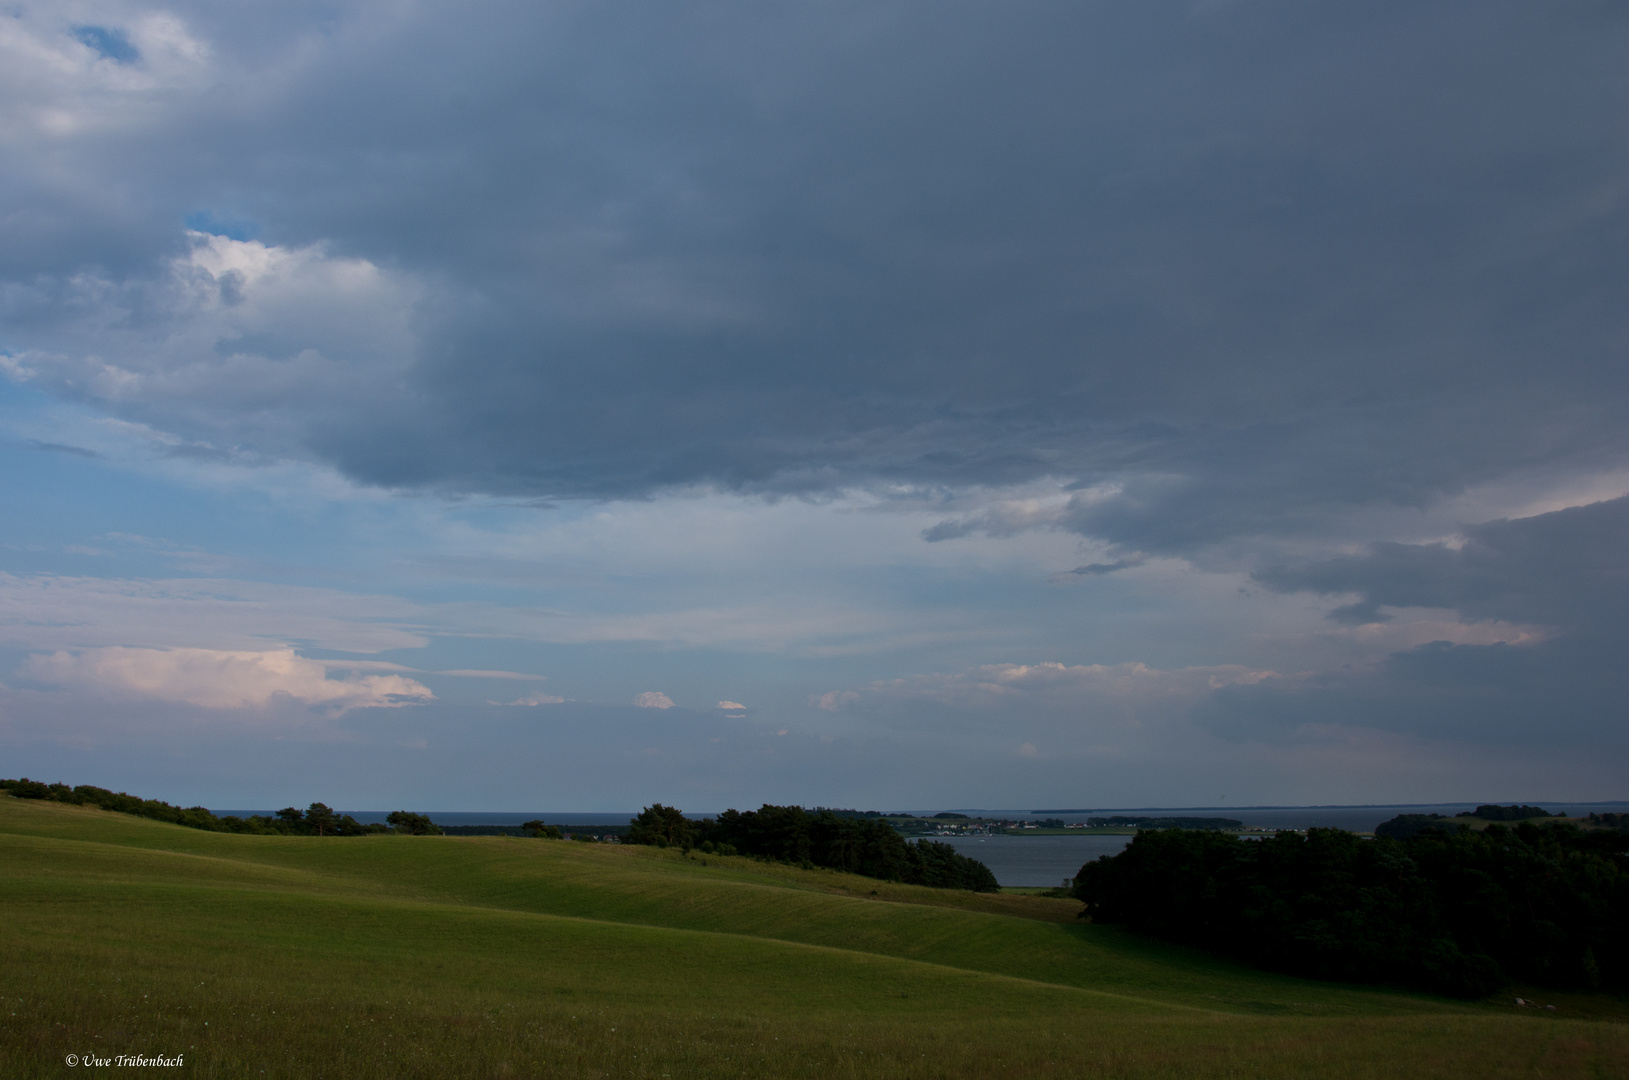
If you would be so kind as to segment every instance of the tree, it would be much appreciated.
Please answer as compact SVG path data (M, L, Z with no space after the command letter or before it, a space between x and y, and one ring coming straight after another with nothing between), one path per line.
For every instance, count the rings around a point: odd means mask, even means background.
M952 888L983 892L998 892L999 887L993 873L981 862L959 854L952 845L931 841L923 840L907 845L911 866L902 879L907 883L942 888Z
M314 802L308 808L304 815L305 822L309 827L314 829L319 836L335 831L339 823L338 817L331 808L319 802Z
M202 806L182 808L160 800L146 799L92 785L80 785L72 788L60 783L47 785L25 779L19 780L0 779L0 789L17 797L46 799L76 805L91 805L102 809L203 830L266 835L304 835L320 831L322 835L357 836L386 831L383 824L362 825L350 815L337 815L321 803L313 804L314 817L294 807L285 807L273 817L255 815L246 819L233 816L218 817Z
M411 835L443 835L443 830L425 815L399 810L390 813L387 817L387 823L400 833Z
M730 852L807 866L818 866L880 879L939 887L997 891L998 885L987 867L944 844L908 844L887 821L843 816L826 809L811 814L800 807L765 804L755 811L726 810L715 819L693 824L705 851Z
M522 828L538 838L561 839L563 834L558 826L548 825L540 819L534 819L522 823Z
M1550 812L1537 806L1521 805L1504 806L1495 804L1479 805L1474 811L1461 812L1455 817L1473 817L1490 821L1515 821L1553 816Z
M656 803L643 809L639 815L631 821L629 831L625 839L625 843L659 846L678 846L687 849L693 845L696 833L695 824L684 817L679 809Z
M1377 837L1386 837L1398 840L1404 840L1415 836L1428 829L1451 831L1457 827L1453 821L1439 814L1402 814L1377 825L1374 831Z
M1449 818L1406 838L1365 839L1340 830L1317 828L1249 842L1227 834L1173 830L1141 833L1120 853L1082 866L1074 893L1094 922L1116 923L1155 937L1230 954L1244 962L1318 978L1391 982L1467 997L1486 995L1508 980L1581 989L1629 987L1629 898L1629 836L1565 825L1492 825L1480 832L1453 827Z

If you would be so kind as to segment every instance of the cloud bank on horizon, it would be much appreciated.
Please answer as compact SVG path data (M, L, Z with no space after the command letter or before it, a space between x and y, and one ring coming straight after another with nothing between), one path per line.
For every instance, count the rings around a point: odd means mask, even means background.
M533 754L504 797L525 806L770 799L1008 805L1624 796L1623 625L1629 567L1629 141L1628 13L1601 3L1106 3L547 6L466 11L362 2L220 6L91 0L74 6L19 3L1 20L0 433L14 520L0 541L0 739L33 768L222 790L280 791L298 750L226 782L205 779L271 737L332 762L329 780L365 802L428 783L411 750L459 745L444 802ZM498 681L536 670L551 688L513 700Z

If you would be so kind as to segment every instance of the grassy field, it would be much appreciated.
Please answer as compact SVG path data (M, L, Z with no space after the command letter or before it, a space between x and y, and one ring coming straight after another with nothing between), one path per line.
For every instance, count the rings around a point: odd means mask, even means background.
M66 1057L183 1056L176 1073L229 1077L903 1077L1629 1077L1629 1010L1618 999L1533 993L1557 1012L1517 1009L1506 1000L1473 1004L1269 976L1075 921L1076 902L1022 894L981 895L890 885L847 875L649 849L509 838L377 837L334 839L216 835L90 809L0 798L0 1077L77 1075Z

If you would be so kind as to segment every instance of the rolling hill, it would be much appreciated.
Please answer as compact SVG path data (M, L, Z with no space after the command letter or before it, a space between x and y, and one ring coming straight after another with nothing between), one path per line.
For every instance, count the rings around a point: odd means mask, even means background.
M263 837L202 832L93 809L0 797L0 1069L6 1077L60 1076L68 1057L112 1060L120 1054L183 1059L187 1075L234 1077L1018 1077L1629 1076L1629 1009L1611 998L1542 996L1554 1011L1321 984L1244 969L1077 921L1074 901L915 888L829 872L667 850L500 837Z

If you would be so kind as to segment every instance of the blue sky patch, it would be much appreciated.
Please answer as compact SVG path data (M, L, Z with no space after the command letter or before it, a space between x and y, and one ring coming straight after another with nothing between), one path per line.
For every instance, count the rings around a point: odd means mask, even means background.
M124 29L88 25L74 28L73 35L79 41L98 52L101 56L121 64L130 64L140 58L139 50L129 41Z
M245 241L257 239L262 231L258 222L228 214L220 214L210 211L197 211L186 215L183 220L188 229L224 237L238 241Z

